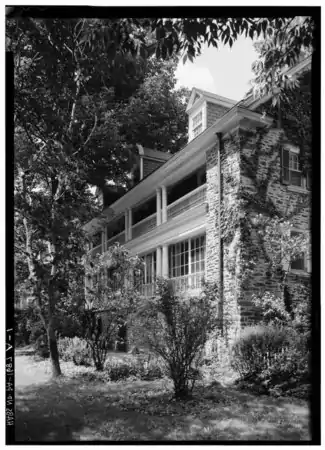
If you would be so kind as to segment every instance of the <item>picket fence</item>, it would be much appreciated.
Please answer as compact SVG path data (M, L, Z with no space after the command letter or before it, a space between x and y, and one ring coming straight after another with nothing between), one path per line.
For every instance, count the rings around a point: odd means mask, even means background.
M263 356L263 360L267 366L268 367L270 366L276 361L283 357L283 356L289 349L289 347L284 347L278 352L266 352Z

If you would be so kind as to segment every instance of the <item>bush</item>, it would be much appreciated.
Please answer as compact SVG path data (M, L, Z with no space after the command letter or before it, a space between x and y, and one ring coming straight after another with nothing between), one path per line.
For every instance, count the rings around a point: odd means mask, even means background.
M144 358L131 356L122 361L114 358L107 359L104 368L110 381L119 381L127 379L132 379L151 380L160 379L165 376L164 367L161 361L156 358Z
M272 360L268 367L263 370L261 374L261 377L266 383L270 393L277 395L297 395L305 398L309 391L308 386L310 382L310 373L309 369L310 365L310 358L311 354L308 341L305 336L298 333L294 330L287 330L290 342L285 352L281 353L277 358Z
M191 298L174 295L172 287L167 279L157 280L158 294L157 299L149 300L139 312L139 316L142 320L143 340L154 353L164 362L165 368L174 385L174 394L177 399L186 397L190 395L196 382L200 377L199 368L201 364L205 346L212 331L216 329L218 323L217 318L217 310L216 293L213 287L206 288L200 297Z
M92 357L91 350L88 345L86 340L76 337L72 338L60 338L58 341L58 349L60 357L63 361L73 361L76 365L91 366Z
M233 368L241 377L240 388L253 390L257 393L270 394L275 396L284 395L292 395L304 398L308 397L310 379L309 366L310 354L309 341L307 335L300 334L296 329L289 327L261 326L256 326L245 329L243 334L233 347L231 364Z
M256 326L247 327L243 330L239 339L234 344L232 348L231 363L232 368L243 378L248 378L260 375L263 371L267 369L268 363L268 357L272 357L276 354L280 354L283 348L289 345L288 338L288 331L284 328L273 326L256 325Z

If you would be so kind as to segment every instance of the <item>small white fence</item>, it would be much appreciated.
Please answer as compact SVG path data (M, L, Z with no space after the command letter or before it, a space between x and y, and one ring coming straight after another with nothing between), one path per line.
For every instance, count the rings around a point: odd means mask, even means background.
M263 356L263 360L268 368L269 367L275 362L279 360L288 352L289 348L290 347L282 347L280 351L276 352L266 352Z

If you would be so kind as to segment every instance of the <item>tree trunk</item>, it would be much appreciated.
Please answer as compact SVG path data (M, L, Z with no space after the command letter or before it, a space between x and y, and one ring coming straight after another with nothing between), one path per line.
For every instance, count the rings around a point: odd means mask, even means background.
M51 319L47 329L48 341L50 356L52 367L52 374L53 378L55 378L61 375L61 370L59 360L59 356L58 352L57 341L54 328L53 327Z

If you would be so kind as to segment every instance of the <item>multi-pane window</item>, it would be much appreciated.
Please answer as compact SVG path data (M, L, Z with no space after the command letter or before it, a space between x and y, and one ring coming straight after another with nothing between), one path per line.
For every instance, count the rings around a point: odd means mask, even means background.
M310 190L311 184L311 174L309 170L304 178L300 165L300 160L299 149L295 149L287 147L282 149L281 157L282 161L282 182L285 184L301 187L305 187Z
M199 113L195 115L192 119L192 132L193 138L194 138L200 134L203 130L203 113L201 110Z
M169 276L173 280L176 290L183 290L200 288L202 283L202 278L204 277L205 267L205 236L203 235L174 244L169 247Z
M154 296L154 291L156 275L156 252L151 253L146 255L142 257L144 264L141 278L140 282L141 286L140 285L140 290L144 296Z

